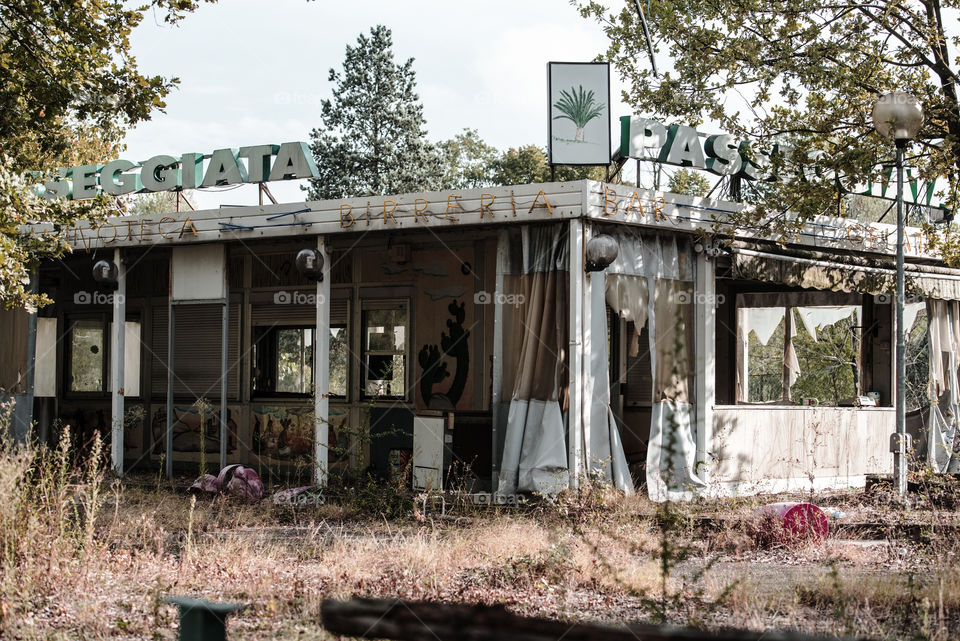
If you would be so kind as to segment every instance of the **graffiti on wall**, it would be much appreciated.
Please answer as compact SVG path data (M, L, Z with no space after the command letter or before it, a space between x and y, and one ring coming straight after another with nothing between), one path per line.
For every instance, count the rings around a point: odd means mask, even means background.
M251 453L259 457L283 463L308 462L313 456L314 433L315 429L314 410L308 407L253 406L251 410ZM337 408L329 408L329 448L328 461L331 466L349 459L351 441L346 427L348 415L347 409Z
M465 312L465 305L455 300L448 305L448 310L453 318L446 321L448 331L442 332L439 344L424 345L418 354L418 361L422 369L420 384L421 396L429 409L444 410L453 410L463 394L469 372L469 340L470 332L464 328ZM435 392L433 387L451 376L446 358L454 361L455 370L449 387L446 392Z
M195 405L173 405L173 451L183 453L198 453L202 450L208 453L218 453L220 449L220 406L213 406L202 413ZM160 406L154 413L152 419L152 451L155 456L165 452L166 406ZM228 406L227 432L228 436L227 449L229 453L235 452L236 448L238 426L235 419L239 414L239 407Z

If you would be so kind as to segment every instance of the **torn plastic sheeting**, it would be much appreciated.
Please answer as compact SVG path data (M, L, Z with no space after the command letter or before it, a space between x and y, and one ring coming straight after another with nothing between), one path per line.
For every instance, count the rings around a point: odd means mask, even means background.
M818 340L818 331L825 327L830 326L855 314L858 308L854 306L817 306L813 307L797 307L796 309L801 321L804 325L807 331L814 341Z
M773 334L784 318L784 307L754 307L741 309L742 318L741 323L745 337L751 331L753 331L761 345L766 346Z
M209 474L204 474L193 483L189 489L190 493L206 493L210 494L225 493L254 502L260 500L264 493L264 487L255 470L238 464L225 466L216 477Z

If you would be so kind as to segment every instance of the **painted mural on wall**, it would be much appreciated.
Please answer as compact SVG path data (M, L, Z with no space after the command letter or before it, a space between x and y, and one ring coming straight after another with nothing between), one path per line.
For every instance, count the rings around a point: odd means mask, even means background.
M420 378L420 392L423 400L429 409L442 410L454 410L463 394L469 374L469 340L470 332L464 328L465 314L465 304L454 300L448 304L448 310L453 318L446 321L448 331L441 333L439 346L427 344L422 347L418 355L418 361L422 370ZM448 359L453 359L455 369L451 383L445 392L435 391L434 387L451 376L448 367Z
M315 428L313 407L253 406L250 413L251 454L271 462L282 464L310 463L313 457L314 432ZM350 441L348 431L348 411L342 408L330 407L329 412L329 446L328 462L331 467L348 460L350 452Z
M288 407L256 406L251 408L251 452L255 455L283 461L293 461L304 458L312 454L312 449L314 426L313 409L305 407Z
M220 406L216 405L206 410L202 417L199 408L194 405L173 405L174 418L172 427L173 437L173 452L178 453L200 453L202 448L207 454L216 455L220 451ZM155 457L165 453L166 414L166 406L160 406L154 411L151 422L151 431L152 441L151 450ZM236 452L238 423L237 418L240 414L240 408L236 406L228 406L228 418L227 422L228 434L227 450L228 454Z

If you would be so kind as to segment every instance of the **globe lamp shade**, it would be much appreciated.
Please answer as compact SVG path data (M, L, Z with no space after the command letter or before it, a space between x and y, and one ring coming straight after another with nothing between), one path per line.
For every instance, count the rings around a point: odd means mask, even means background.
M617 241L611 236L604 234L600 234L593 237L587 242L586 249L586 261L585 270L588 272L605 270L617 257L619 252L619 247Z
M895 91L884 95L874 104L872 115L874 127L885 138L901 141L911 140L916 137L924 121L924 115L922 106L915 97L910 94L900 91Z
M303 249L298 252L295 260L295 264L297 271L311 281L322 281L323 258L319 251L315 249Z

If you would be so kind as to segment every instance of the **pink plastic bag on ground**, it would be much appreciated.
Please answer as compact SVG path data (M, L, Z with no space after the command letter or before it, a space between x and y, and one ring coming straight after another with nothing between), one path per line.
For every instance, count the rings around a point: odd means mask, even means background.
M264 493L264 487L255 470L241 465L235 464L223 468L218 477L221 490L229 494L254 502L260 500Z
M216 477L209 474L205 474L196 480L188 490L192 493L206 493L213 494L224 492L252 502L260 500L264 493L264 487L255 470L238 464L225 466Z
M198 494L203 493L215 494L220 492L220 485L217 477L210 474L204 474L193 483L189 489L189 492Z

